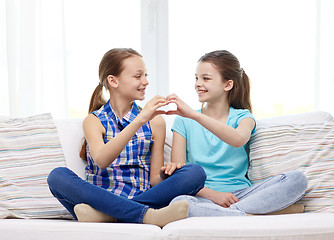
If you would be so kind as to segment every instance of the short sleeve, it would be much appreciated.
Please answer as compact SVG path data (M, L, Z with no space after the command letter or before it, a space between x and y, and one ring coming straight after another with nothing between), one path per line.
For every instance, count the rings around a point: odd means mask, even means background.
M185 123L184 124L185 119L183 117L177 116L175 119L171 130L174 131L175 131L181 135L185 138L187 139L187 136L186 132Z
M255 124L255 125L253 129L251 134L255 133L256 125L256 121L254 117L249 110L245 109L233 109L233 116L231 120L233 126L233 122L237 124L236 125L232 127L237 128L242 120L246 118L250 118L254 120Z

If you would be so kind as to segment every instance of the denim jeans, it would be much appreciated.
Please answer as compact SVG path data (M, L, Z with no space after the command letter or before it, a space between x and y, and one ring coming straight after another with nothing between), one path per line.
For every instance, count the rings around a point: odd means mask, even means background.
M287 207L292 204L301 199L303 196L307 187L307 180L304 174L299 171L293 170L267 179L260 183L254 185L250 187L232 192L239 200L237 203L231 205L230 208L225 208L218 205L206 198L190 196L177 196L171 203L176 201L185 200L189 202L189 217L210 216L244 216L247 214L265 214L277 211Z
M155 186L131 199L117 195L103 188L87 182L79 177L72 171L65 167L60 167L52 170L48 177L49 188L52 193L59 201L72 215L76 219L77 219L73 209L76 204L85 203L96 209L113 217L121 221L131 223L142 223L143 218L148 208L161 208L167 206L173 198L179 195L187 194L188 195L195 195L199 190L203 188L206 177L205 171L198 164L191 164L183 167L175 171L174 174Z

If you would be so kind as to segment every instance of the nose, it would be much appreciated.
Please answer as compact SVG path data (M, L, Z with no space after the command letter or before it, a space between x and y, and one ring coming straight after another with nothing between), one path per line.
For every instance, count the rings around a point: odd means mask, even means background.
M146 85L150 84L149 83L146 76L145 75L142 79L142 85L146 86Z
M201 78L196 79L195 86L196 87L200 87L202 85L203 81L201 80L200 79Z

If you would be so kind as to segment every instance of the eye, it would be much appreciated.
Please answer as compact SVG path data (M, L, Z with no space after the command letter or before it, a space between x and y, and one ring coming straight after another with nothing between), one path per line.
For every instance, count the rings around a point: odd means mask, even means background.
M203 80L206 81L210 80L211 79L207 77L203 77Z
M139 79L140 77L141 79L141 75L136 75L135 78Z

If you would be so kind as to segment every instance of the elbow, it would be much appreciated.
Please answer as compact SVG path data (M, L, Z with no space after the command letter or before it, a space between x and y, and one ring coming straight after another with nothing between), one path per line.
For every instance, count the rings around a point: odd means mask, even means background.
M118 157L113 154L111 155L107 153L106 152L103 148L97 148L93 149L94 148L90 149L90 155L94 163L99 169L103 170L110 166L110 164Z
M109 165L107 165L102 161L98 161L94 160L95 164L102 170L106 169Z
M242 147L247 143L249 139L245 139L241 137L236 138L238 139L234 139L233 143L232 141L230 145L233 147L238 148Z
M236 143L230 145L235 148L239 148L243 146L244 146L244 145Z
M93 159L94 163L102 170L106 169L110 164L108 164L108 161L101 156L97 156L99 155L93 157Z

